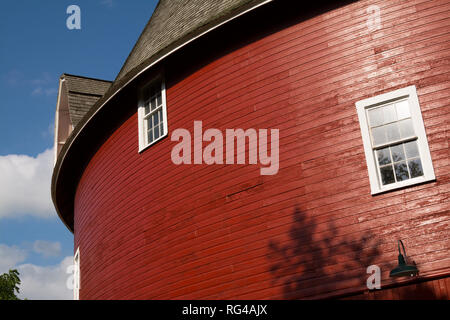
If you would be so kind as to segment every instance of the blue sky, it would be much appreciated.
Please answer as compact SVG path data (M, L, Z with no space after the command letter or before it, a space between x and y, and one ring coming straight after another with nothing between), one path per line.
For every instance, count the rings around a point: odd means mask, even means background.
M50 179L53 160L52 154L54 119L59 78L62 73L67 73L110 80L114 79L154 10L157 1L153 0L107 0L51 1L15 0L2 2L0 14L0 94L2 98L0 104L1 113L0 122L0 274L9 268L16 267L22 272L23 296L30 298L66 298L72 296L64 286L66 275L61 275L63 265L73 253L73 236L58 219L50 200ZM69 30L66 26L66 21L69 16L66 12L67 7L73 4L81 8L81 30ZM48 289L57 278L61 283L61 292Z

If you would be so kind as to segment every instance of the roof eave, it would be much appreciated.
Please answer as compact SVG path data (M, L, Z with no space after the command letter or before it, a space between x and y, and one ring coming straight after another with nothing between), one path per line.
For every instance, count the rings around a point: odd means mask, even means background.
M226 16L222 17L207 24L184 36L144 61L139 65L131 70L112 85L102 98L98 100L90 110L86 114L67 139L58 156L52 175L51 192L53 203L60 218L68 229L73 233L74 232L73 219L73 212L63 212L57 202L57 191L61 170L74 142L75 142L79 135L95 116L120 92L142 74L166 58L190 43L216 29L229 22L274 0L263 0L249 6L244 6Z

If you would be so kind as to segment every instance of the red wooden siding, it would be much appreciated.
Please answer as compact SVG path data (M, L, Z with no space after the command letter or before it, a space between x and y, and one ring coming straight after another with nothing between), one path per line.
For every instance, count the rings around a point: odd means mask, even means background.
M410 258L417 263L422 278L450 272L449 204L450 178L449 147L450 99L450 1L398 1L361 1L312 18L258 40L212 62L168 88L167 99L169 135L176 128L193 129L193 120L202 120L204 129L211 128L276 128L280 130L280 170L276 176L260 176L259 165L173 165L169 154L175 144L167 137L139 155L137 113L128 119L109 137L91 160L80 181L75 198L75 247L80 247L81 275L80 299L256 299L319 298L359 292L365 289L367 265L376 264L382 268L382 286L394 284L388 274L397 261L396 240L403 239ZM371 197L362 141L355 105L356 101L411 85L416 85L437 181ZM366 7L377 3L381 9L382 29L370 33L366 25ZM446 288L441 294L449 298L447 277ZM171 75L165 74L169 84Z
M402 286L380 290L375 290L345 298L347 300L397 300L401 299L414 300L434 300L438 299L443 300L448 300L450 295L450 276L445 278L437 279L426 281L422 281Z

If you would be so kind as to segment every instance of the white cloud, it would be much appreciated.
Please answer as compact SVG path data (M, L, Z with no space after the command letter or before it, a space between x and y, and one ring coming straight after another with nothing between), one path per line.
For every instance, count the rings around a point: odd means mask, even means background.
M34 96L42 95L43 94L43 90L42 87L35 87L37 88L33 89L32 94Z
M44 138L49 138L53 142L55 130L55 125L53 121L52 123L50 123L46 130L45 130L41 132L41 136Z
M0 80L4 83L11 87L17 87L21 85L30 86L31 88L31 96L46 96L48 97L57 95L58 82L58 78L56 78L47 72L43 72L39 77L31 80L27 80L22 72L18 70L14 69L7 73L0 76ZM112 7L112 2L111 5L107 5Z
M27 255L26 251L16 246L8 246L0 243L0 274L5 273L14 268L18 263L25 261Z
M43 72L40 77L35 79L31 80L31 83L34 85L45 85L49 83L53 80L51 76L48 72Z
M21 281L19 298L26 298L32 300L69 300L73 299L73 291L68 288L67 285L68 280L71 274L67 273L68 267L73 264L73 257L69 256L63 259L58 265L41 267L31 264L24 264L17 267Z
M58 242L52 242L40 240L36 240L33 244L33 250L34 252L42 255L45 257L56 257L60 255L61 253L61 244Z
M112 7L114 6L114 1L112 0L102 0L101 3L101 4L111 8Z
M14 87L18 85L23 82L23 73L18 70L15 69L8 72L8 73L2 76L2 78L9 86Z
M34 96L42 96L40 95L51 96L56 95L57 91L57 89L55 88L49 88L45 89L42 87L36 87L32 92L31 94Z
M0 244L0 274L7 272L11 269L17 269L21 280L19 297L22 299L26 298L36 300L60 300L73 299L73 291L68 288L67 283L72 274L66 272L72 270L67 268L73 264L73 256L66 256L59 264L50 266L39 266L32 264L22 264L27 257L27 252L19 247ZM35 244L40 242L36 240ZM43 243L46 241L39 241Z
M51 96L56 95L57 91L57 89L55 88L49 88L45 90L45 95L47 96Z
M56 94L58 90L54 87L55 81L48 72L43 72L45 73L42 73L41 77L31 80L30 82L33 88L32 93L30 93L34 96L39 96L43 95L48 96L52 96Z
M36 87L32 92L31 94L34 96L39 96L44 95L48 97L49 96L51 96L56 95L57 91L57 89L55 88L49 88L45 89L42 87Z
M0 156L0 219L6 217L13 218L29 215L44 218L48 218L56 216L51 199L50 189L53 164L53 152L50 148L36 157L32 157L25 155L14 155Z

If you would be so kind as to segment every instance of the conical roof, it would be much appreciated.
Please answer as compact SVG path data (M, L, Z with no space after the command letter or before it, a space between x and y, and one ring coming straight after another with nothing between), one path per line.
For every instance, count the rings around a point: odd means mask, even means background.
M193 37L198 34L201 29L209 27L222 18L225 18L244 9L267 1L255 0L174 0L160 0L153 14L115 80L119 80L130 71L148 59L175 43L186 41L186 38Z

